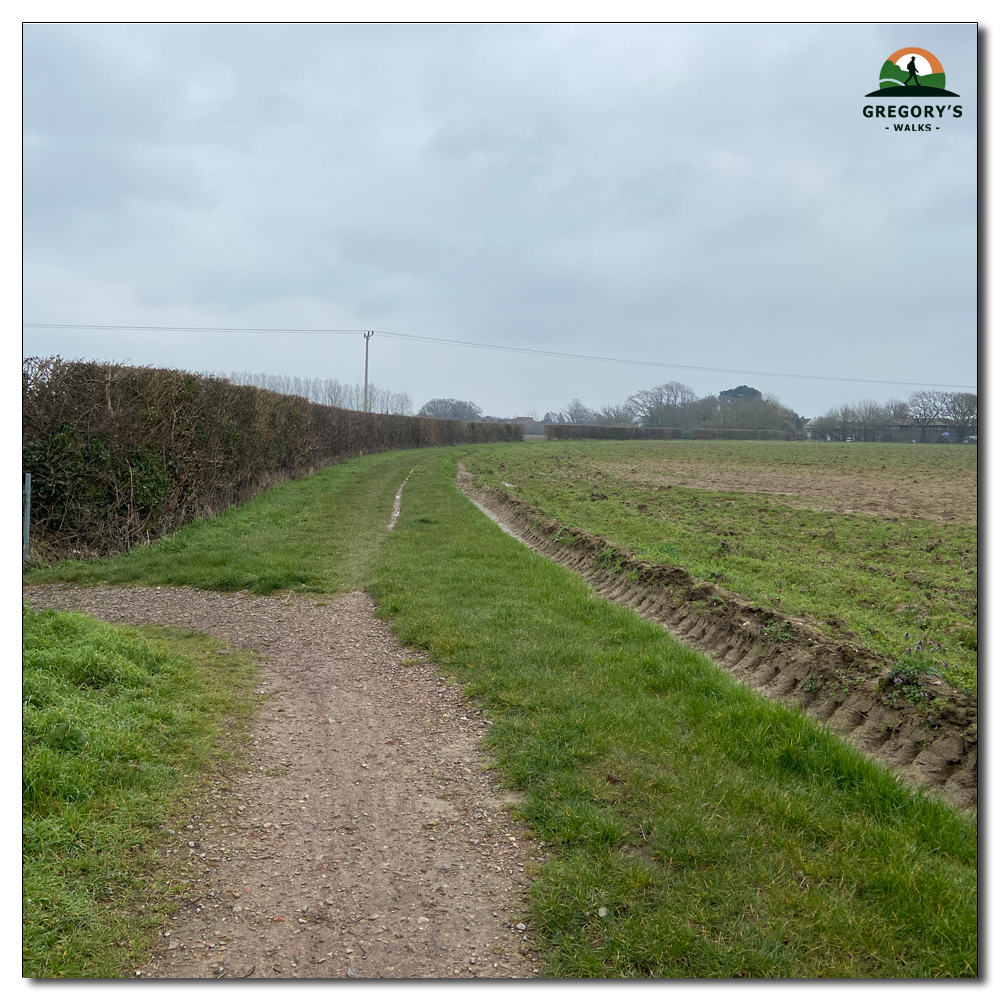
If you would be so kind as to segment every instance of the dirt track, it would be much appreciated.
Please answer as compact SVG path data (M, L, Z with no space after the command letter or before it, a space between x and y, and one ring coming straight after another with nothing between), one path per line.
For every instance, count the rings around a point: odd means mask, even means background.
M163 847L164 864L196 866L190 889L153 958L140 974L152 978L529 978L539 966L532 950L532 927L519 928L531 864L545 852L510 821L496 777L485 771L480 739L488 724L423 658L400 647L366 595L355 592L321 607L305 599L261 598L184 589L45 586L24 589L32 605L84 612L111 623L145 623L188 627L263 653L261 694L267 694L253 727L251 754L219 775L200 812Z

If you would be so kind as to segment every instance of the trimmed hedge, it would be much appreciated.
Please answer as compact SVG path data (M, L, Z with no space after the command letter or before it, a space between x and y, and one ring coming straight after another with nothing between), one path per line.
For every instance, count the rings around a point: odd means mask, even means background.
M707 428L691 428L691 438L696 440L701 439L754 440L785 440L790 441L796 439L797 435L791 432L772 430L731 429Z
M681 428L671 428L565 424L545 424L545 436L547 440L574 440L583 439L616 440L680 439L683 433Z
M151 541L200 516L209 516L230 505L245 502L266 488L338 462L372 452L470 443L523 441L521 425L457 421L351 411L178 370L50 358L27 358L23 364L23 470L32 474L32 551L43 559L112 554Z

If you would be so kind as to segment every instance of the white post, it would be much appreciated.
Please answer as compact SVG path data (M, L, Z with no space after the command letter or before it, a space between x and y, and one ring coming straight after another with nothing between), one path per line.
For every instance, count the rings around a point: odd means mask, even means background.
M27 561L29 554L30 512L31 492L31 474L26 472L24 474L23 497L23 560Z

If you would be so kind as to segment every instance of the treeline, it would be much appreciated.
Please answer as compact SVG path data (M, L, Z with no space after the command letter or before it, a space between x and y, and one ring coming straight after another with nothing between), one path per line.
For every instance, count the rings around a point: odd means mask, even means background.
M763 393L752 387L743 385L712 395L700 397L687 385L674 381L640 391L620 403L593 410L575 398L563 411L546 413L541 423L678 428L689 433L696 429L774 431L791 435L802 430L807 420L772 395Z
M49 358L27 358L23 364L23 470L32 474L31 532L33 554L44 559L111 554L148 542L199 516L209 516L233 504L245 502L266 488L346 459L371 452L477 442L524 440L521 426L368 413L311 402L306 398L176 370Z
M952 443L962 443L971 436L978 438L978 396L972 393L925 390L912 393L908 400L892 399L885 403L870 399L834 407L825 414L811 421L808 428L810 437L823 441L946 441Z
M893 399L883 403L870 399L831 408L825 415L810 420L781 403L775 396L745 385L700 398L690 387L675 381L637 392L622 402L594 410L575 398L560 412L547 412L540 422L548 426L571 425L594 427L679 428L685 437L704 439L721 438L760 438L787 439L805 437L823 441L942 441L960 443L978 435L978 396L972 393L929 390L914 392L907 400ZM565 438L569 432L546 432L547 436Z
M233 384L254 386L281 394L300 396L318 404L353 410L364 410L364 388L362 384L342 383L335 379L305 378L249 372L232 372L228 378ZM383 389L368 383L368 411L375 413L409 415L413 414L413 401L407 393Z

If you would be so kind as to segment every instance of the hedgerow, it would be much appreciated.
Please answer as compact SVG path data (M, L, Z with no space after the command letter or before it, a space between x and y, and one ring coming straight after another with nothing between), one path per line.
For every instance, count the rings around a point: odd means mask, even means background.
M311 403L307 400L179 370L50 358L27 358L23 365L23 469L32 475L31 526L33 556L44 561L64 556L106 555L129 550L172 531L196 517L207 516L247 500L273 485L356 456L392 450L472 443L524 440L522 426L368 413Z

